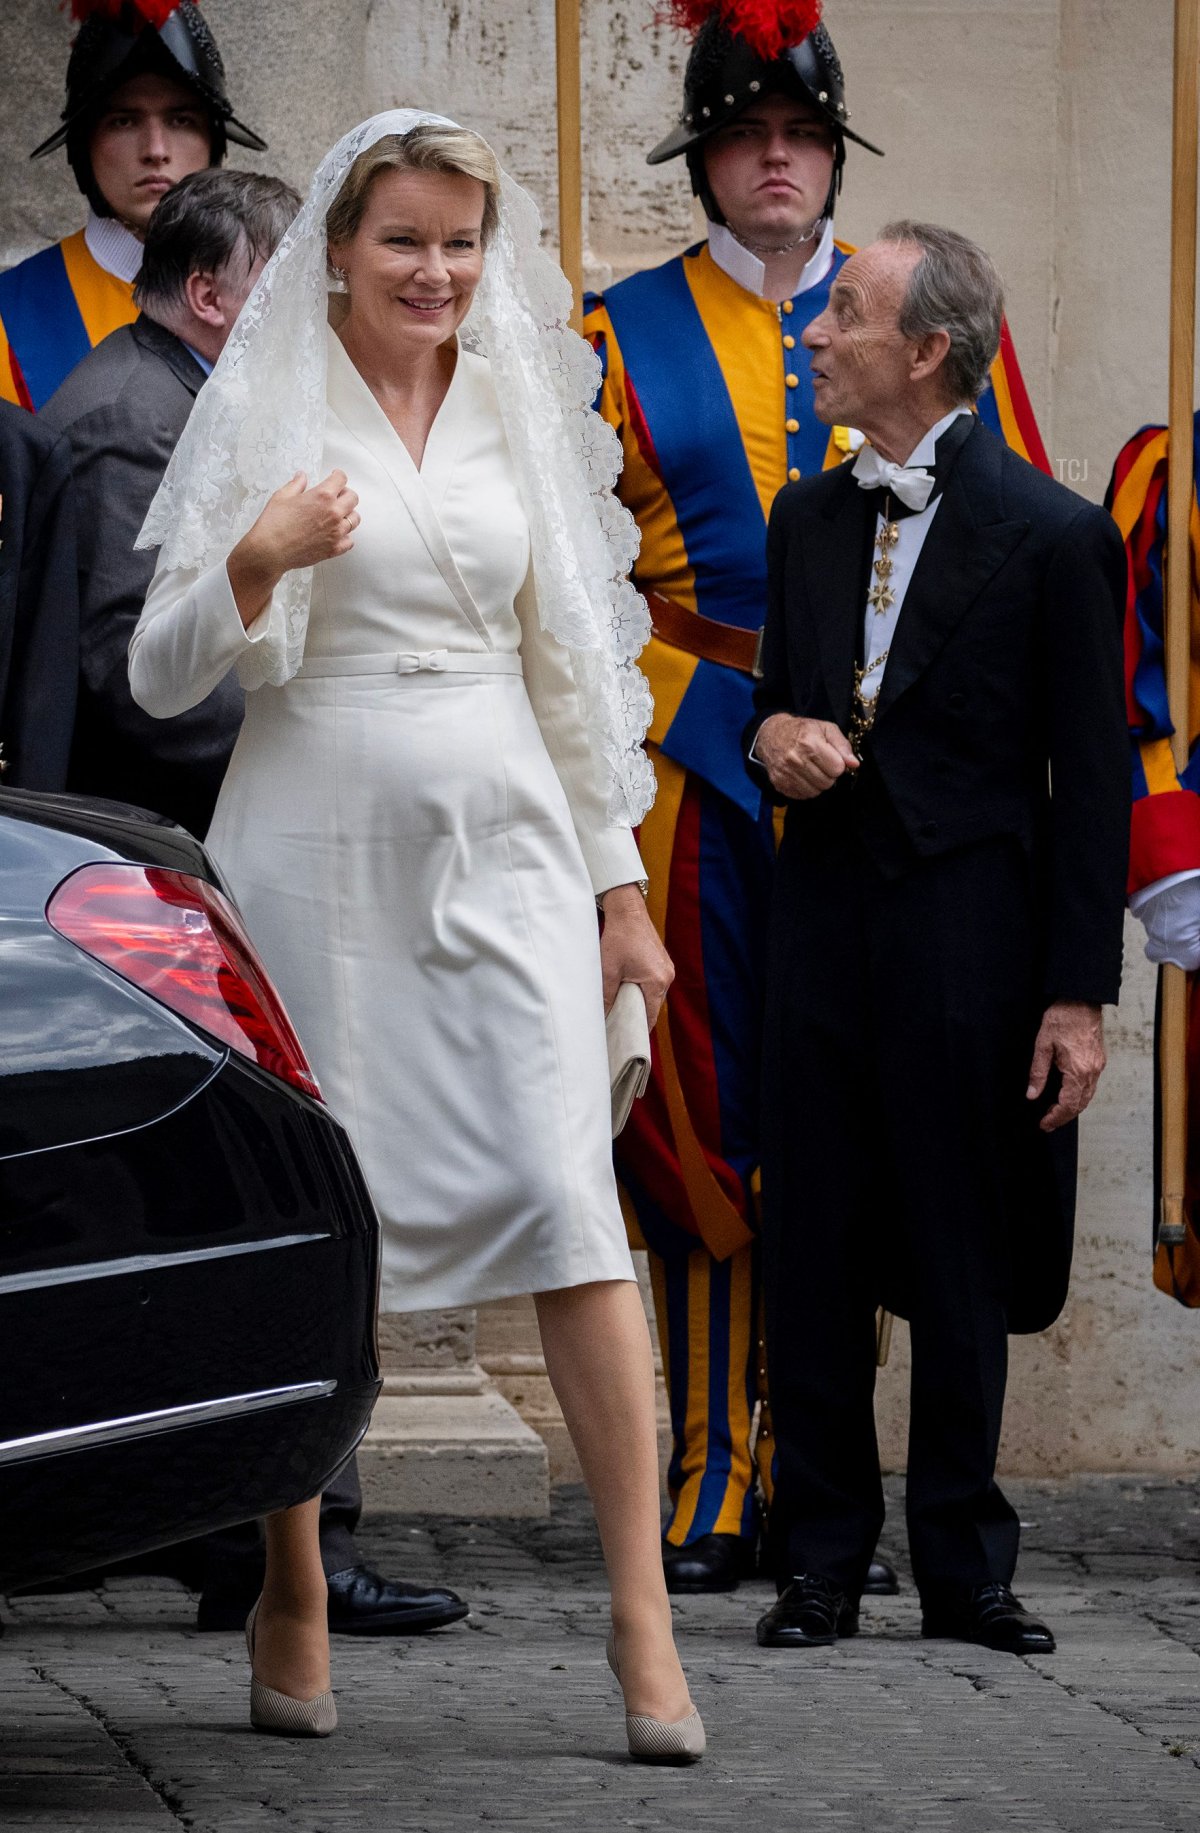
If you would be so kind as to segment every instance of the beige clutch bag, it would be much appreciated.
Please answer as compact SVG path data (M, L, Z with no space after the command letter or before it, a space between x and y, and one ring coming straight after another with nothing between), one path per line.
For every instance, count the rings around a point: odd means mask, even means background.
M651 1056L650 1038L644 997L637 983L623 982L605 1019L611 1093L612 1133L614 1138L621 1132L629 1117L634 1100L643 1095L649 1080Z

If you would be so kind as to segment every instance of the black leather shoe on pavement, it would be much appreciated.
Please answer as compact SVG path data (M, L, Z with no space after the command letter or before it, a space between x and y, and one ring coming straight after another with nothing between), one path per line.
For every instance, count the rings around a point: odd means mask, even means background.
M792 1580L774 1605L758 1622L756 1633L758 1645L766 1647L818 1647L831 1645L840 1638L857 1635L859 1624L858 1607L825 1578L803 1573Z
M664 1540L661 1548L667 1591L676 1594L694 1594L734 1591L741 1579L753 1575L755 1563L755 1543L731 1534L710 1534L682 1547L677 1547Z
M328 1618L330 1633L375 1636L424 1633L456 1622L469 1615L469 1605L450 1590L388 1579L359 1564L328 1577ZM208 1632L242 1630L254 1598L247 1604L241 1593L211 1591L202 1593L197 1610L197 1630Z
M1056 1646L1055 1638L1047 1626L1027 1612L1006 1584L992 1583L962 1592L927 1595L922 1598L922 1636L933 1639L954 1639L978 1644L997 1651L1021 1655L1054 1653Z
M889 1561L878 1555L871 1561L863 1587L863 1594L874 1596L893 1596L899 1594L900 1586L896 1570Z
M421 1633L460 1621L469 1614L469 1605L450 1590L386 1579L365 1565L356 1565L328 1577L329 1602L328 1617L330 1633L370 1636Z

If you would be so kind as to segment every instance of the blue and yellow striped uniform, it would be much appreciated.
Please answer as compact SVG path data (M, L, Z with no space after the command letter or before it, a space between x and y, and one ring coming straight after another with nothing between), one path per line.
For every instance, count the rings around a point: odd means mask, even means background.
M1164 568L1167 530L1168 440L1167 429L1150 425L1128 441L1117 458L1107 501L1127 546L1128 580L1125 620L1125 666L1127 713L1133 747L1133 811L1129 888L1131 894L1174 872L1200 868L1200 649L1193 640L1189 717L1189 762L1182 775L1177 774L1171 744L1173 730L1166 688L1164 636ZM1200 602L1200 505L1193 501L1191 515L1193 599ZM1197 415L1193 434L1197 461L1200 466L1200 419ZM1194 611L1194 630L1200 627L1200 616Z
M750 675L652 639L641 658L656 704L649 736L659 795L639 837L650 878L650 910L676 965L676 979L655 1033L652 1084L618 1143L617 1160L633 1240L649 1247L660 1337L670 1395L674 1446L668 1480L674 1506L668 1537L677 1546L712 1532L754 1535L756 1469L769 1499L771 1448L765 1407L756 1444L751 1428L762 1386L755 1235L758 1168L758 1083L767 906L776 850L774 818L746 774L739 739L752 710ZM702 243L662 266L624 280L586 304L585 325L605 373L598 406L621 438L625 464L617 490L641 528L638 585L719 623L757 631L765 616L765 520L782 485L843 460L850 437L817 421L802 330L826 308L832 282L851 250L838 243L828 276L781 306L752 294L724 273ZM1021 452L1046 464L1007 336L980 413Z
M1132 894L1173 873L1200 870L1200 504L1194 490L1190 511L1191 611L1191 659L1188 701L1188 761L1182 772L1177 771L1171 742L1174 730L1167 690L1165 646L1167 625L1164 580L1167 540L1169 434L1162 426L1148 426L1129 440L1118 455L1106 500L1126 544L1128 573L1124 631L1126 699L1132 750L1133 801L1128 889ZM1200 1306L1200 1260L1195 1223L1200 1195L1200 975L1191 975L1188 989L1189 1011L1186 1057L1188 1092L1188 1154L1186 1196L1193 1223L1185 1244L1178 1248L1157 1244L1153 1281L1160 1290L1190 1306ZM1200 480L1200 417L1193 421L1193 459ZM1156 1073L1161 1073L1161 1054L1155 1050Z
M75 366L104 336L136 319L132 284L113 275L99 264L87 246L83 229L0 274L0 397L37 412Z

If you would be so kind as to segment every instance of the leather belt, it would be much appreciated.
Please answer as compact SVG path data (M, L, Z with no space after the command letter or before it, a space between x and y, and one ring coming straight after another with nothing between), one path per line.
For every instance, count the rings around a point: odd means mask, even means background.
M297 674L299 678L453 672L468 674L492 674L521 675L523 671L521 655L515 652L461 652L442 649L428 652L392 652L379 654L314 656L305 660Z
M715 662L753 676L757 676L761 632L727 624L688 610L662 595L652 591L645 591L644 595L650 614L654 636L672 647L708 661Z

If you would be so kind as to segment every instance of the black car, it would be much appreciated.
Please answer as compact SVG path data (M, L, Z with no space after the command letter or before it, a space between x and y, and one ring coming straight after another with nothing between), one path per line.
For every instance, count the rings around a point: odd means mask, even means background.
M324 1106L302 1050L210 860L186 832L114 803L0 790L0 1591L78 1571L289 1505L317 1493L364 1433L379 1385L374 1320L378 1274L378 1222L344 1131Z

